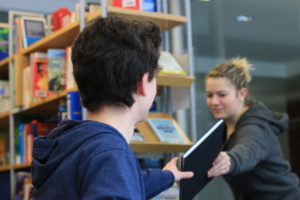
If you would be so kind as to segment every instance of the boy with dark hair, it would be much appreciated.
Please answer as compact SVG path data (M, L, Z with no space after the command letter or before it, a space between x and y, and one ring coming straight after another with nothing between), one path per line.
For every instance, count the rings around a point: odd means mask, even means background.
M82 100L82 104L87 110L87 120L81 121L67 120L62 123L45 138L38 138L34 140L33 160L32 164L33 184L36 188L33 193L33 199L86 199L90 200L97 199L115 199L142 200L151 198L168 188L176 181L194 176L192 172L179 172L176 166L177 158L173 158L162 170L156 169L141 170L138 162L134 154L128 145L132 136L136 123L145 120L156 93L156 75L158 68L159 49L161 41L159 26L150 21L131 20L113 16L114 17L98 18L79 34L72 47L72 60L74 67L74 75Z

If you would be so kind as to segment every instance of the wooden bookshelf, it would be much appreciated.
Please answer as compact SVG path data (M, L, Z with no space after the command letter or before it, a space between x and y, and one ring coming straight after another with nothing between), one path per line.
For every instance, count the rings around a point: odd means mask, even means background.
M159 25L162 31L168 30L176 26L184 23L187 22L187 17L183 16L173 15L154 12L149 12L130 9L120 8L119 7L107 6L107 9L108 15L112 16L113 15L118 16L138 18L144 18L149 19L153 21ZM101 10L95 12L90 14L86 17L86 21L90 21L101 15Z

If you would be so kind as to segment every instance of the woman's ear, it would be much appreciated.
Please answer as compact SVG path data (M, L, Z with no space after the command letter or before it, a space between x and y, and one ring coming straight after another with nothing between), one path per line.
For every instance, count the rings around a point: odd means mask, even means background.
M141 95L142 96L146 96L147 94L147 87L149 74L148 72L146 73L142 76L141 82L140 80L137 87L137 93Z
M239 90L240 99L244 101L248 95L248 89L244 87Z

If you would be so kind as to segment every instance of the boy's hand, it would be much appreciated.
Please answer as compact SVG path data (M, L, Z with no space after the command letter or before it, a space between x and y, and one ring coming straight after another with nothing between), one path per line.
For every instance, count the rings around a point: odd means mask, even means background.
M178 170L177 165L178 157L175 157L169 161L165 166L163 169L164 170L168 170L172 172L175 178L175 181L180 181L182 179L192 178L194 174L192 173L194 172L186 171L188 172L183 172Z

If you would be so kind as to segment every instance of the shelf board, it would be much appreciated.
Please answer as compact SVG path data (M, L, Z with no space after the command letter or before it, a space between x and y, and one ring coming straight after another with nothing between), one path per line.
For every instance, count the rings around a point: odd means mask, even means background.
M130 17L134 17L150 19L156 23L157 24L158 24L162 31L168 30L176 26L184 23L188 21L187 17L183 16L168 14L153 12L149 12L130 9L121 8L112 6L107 6L108 15L113 16L111 15L117 16ZM90 21L101 15L101 10L95 12L90 14L86 17L86 21Z
M156 135L146 121L142 121L144 122L137 123L136 126L139 132L142 134L146 141L144 142L131 142L130 145L133 151L137 153L156 152L170 153L173 152L175 153L184 152L189 149L192 145L193 144L183 131L182 131L180 127L177 127L178 131L183 135L187 142L188 143L172 143L160 142ZM147 118L152 118L173 119L169 114L165 113L149 113Z
M69 91L61 91L49 97L43 98L38 99L37 101L31 104L27 107L26 108L22 108L13 114L19 114L31 116L41 116L45 114L50 116L57 113L57 111L59 103L60 100L66 98L67 92Z
M0 61L0 79L8 80L9 76L9 62L12 58L13 57L8 57Z
M0 130L7 129L8 131L9 127L9 119L10 111L5 112L1 113L0 114Z
M3 172L8 171L12 168L11 165L3 165L5 166L0 166L0 172Z
M158 75L157 78L157 85L163 86L167 86L184 87L190 87L194 81L196 79L193 77L182 75L169 75L163 74L165 75Z
M192 145L192 143L182 144L184 143L171 143L153 142L131 142L130 145L131 149L136 153L146 153L151 152L170 153L178 153L187 151Z
M24 54L29 54L36 51L40 51L45 52L50 48L64 48L71 45L78 34L79 32L79 21L77 21L73 23L54 32L42 39L34 43L27 48L21 51L20 53L26 55Z
M19 169L30 168L31 166L31 162L27 162L29 163L25 163L15 164L10 167L13 169Z

